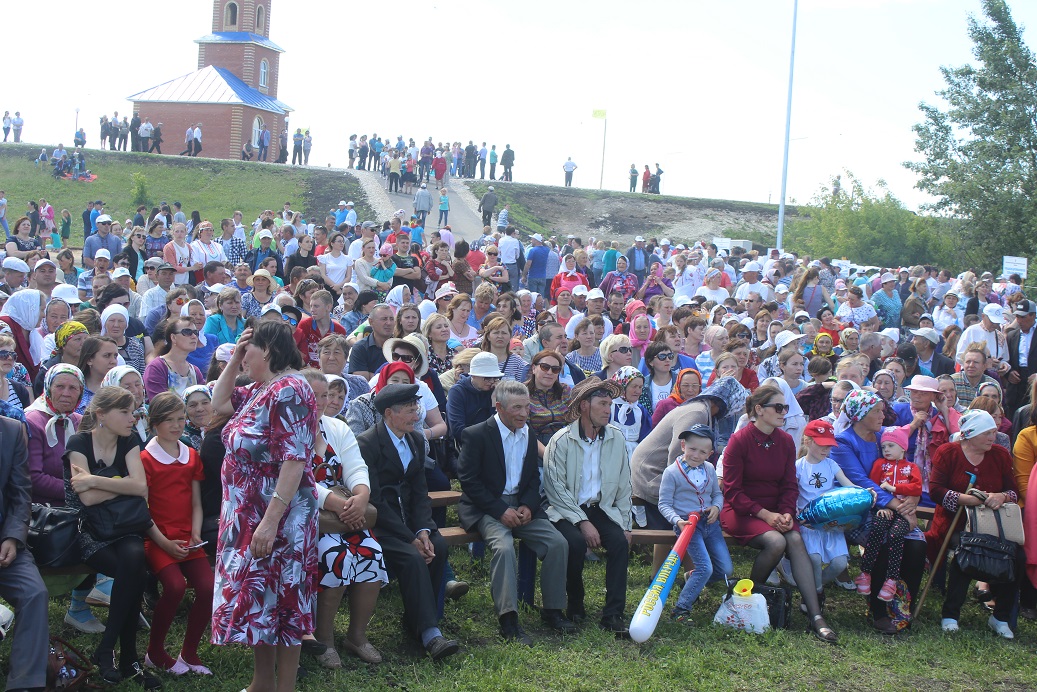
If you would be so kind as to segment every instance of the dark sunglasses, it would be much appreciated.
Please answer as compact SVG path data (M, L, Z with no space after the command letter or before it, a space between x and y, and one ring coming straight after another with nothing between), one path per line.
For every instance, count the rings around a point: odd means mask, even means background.
M96 225L103 225L108 226L112 225L112 222L97 222Z
M562 370L562 366L556 366L547 364L542 362L538 363L538 367L543 371L548 372L555 374L559 374Z
M146 235L140 234L134 234L133 237L137 239L145 239L146 237Z
M500 254L496 252L487 252L489 253L485 253L489 256L497 256Z
M762 404L761 407L766 408L773 408L776 413L780 414L784 414L790 410L790 406L786 404L776 403Z
M286 322L293 326L298 326L298 319L290 315L282 315L282 319Z
M616 351L623 354L627 354L632 352L632 347L628 346L621 346L616 349Z
M417 356L409 354L404 354L393 352L392 355L394 361L400 361L404 363L409 364L417 360Z
M183 328L173 333L183 336L190 337L196 336L199 334L199 330L191 328Z
M656 359L666 361L674 359L674 355L671 351L670 353L663 353L657 354Z
M15 359L17 356L17 352L9 350L0 350L0 360Z

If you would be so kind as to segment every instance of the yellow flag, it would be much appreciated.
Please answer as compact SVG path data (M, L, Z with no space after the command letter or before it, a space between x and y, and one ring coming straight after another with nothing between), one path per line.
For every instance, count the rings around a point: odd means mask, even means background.
M592 117L595 119L606 119L606 109L597 109L592 111Z

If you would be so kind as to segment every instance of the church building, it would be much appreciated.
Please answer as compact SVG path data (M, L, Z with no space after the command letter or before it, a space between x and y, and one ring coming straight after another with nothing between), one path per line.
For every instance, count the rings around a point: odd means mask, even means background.
M285 51L269 39L272 0L213 0L212 33L194 41L199 45L198 70L127 97L141 118L149 118L153 125L162 123L163 153L175 154L184 149L184 137L188 126L202 123L202 156L225 159L240 159L242 147L247 140L251 140L258 156L260 134L265 126L270 130L270 148L266 161L276 161L279 153L279 136L286 125L290 107L277 99L280 54Z

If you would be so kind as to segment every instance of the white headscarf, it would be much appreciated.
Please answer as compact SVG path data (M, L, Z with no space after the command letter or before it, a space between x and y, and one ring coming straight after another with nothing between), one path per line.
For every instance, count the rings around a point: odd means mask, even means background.
M804 412L792 391L790 386L783 378L771 377L761 382L761 386L770 383L781 389L789 409L785 416L784 423L782 429L790 435L795 442L798 451L802 441L803 433L806 428L808 421Z
M404 291L410 289L402 285L398 285L389 291L386 298L386 303L390 305L395 313L401 308L404 303Z
M113 316L117 315L121 315L127 323L127 329L129 325L128 322L129 318L127 309L121 305L115 304L111 304L101 313L101 335L107 335L106 325L107 321Z
M23 289L10 296L0 311L0 315L11 317L18 325L29 332L29 338L30 354L35 365L39 365L42 360L42 350L43 338L36 329L39 325L41 318L41 292L34 289Z
M204 313L205 311L205 307L203 301L196 299L191 299L181 307L180 317L187 318L189 317L189 311L192 304L197 304L202 307ZM205 336L200 329L197 336L198 340L198 348L202 348L207 346L207 342Z

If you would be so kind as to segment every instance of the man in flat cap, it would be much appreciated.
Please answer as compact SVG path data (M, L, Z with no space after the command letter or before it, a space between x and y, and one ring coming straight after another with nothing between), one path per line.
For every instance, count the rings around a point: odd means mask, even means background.
M390 384L383 387L374 398L375 407L383 417L382 421L357 436L359 450L369 469L371 485L370 502L378 509L377 532L387 566L397 576L404 604L404 620L414 635L419 638L428 655L435 661L458 652L459 642L446 639L438 629L437 594L443 579L448 547L433 521L424 470L425 445L421 435L414 430L420 416L420 399L417 385Z

